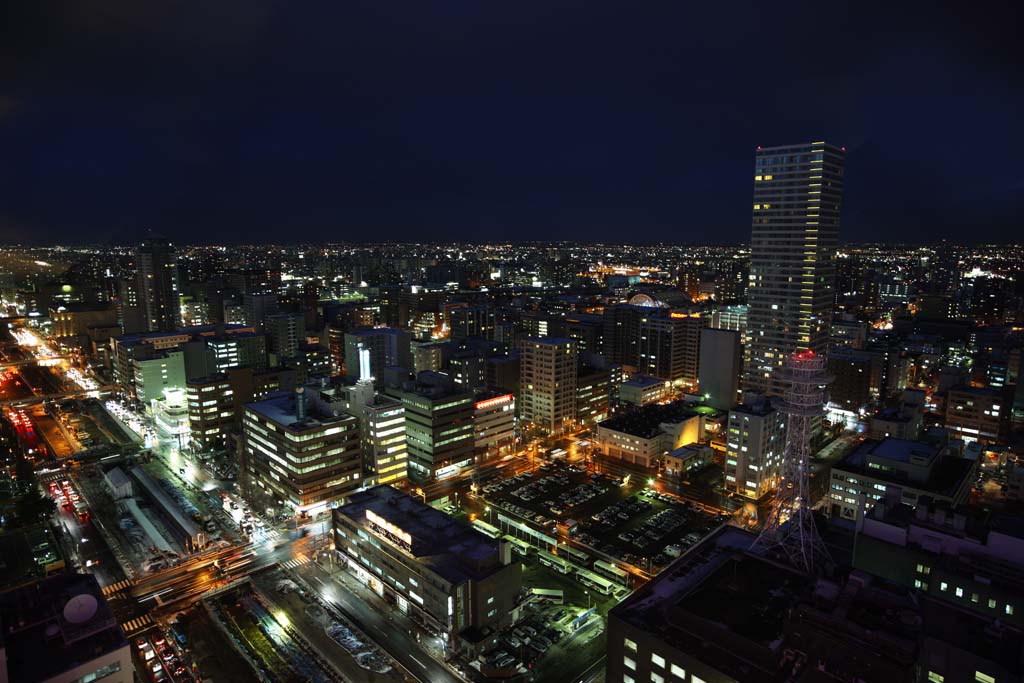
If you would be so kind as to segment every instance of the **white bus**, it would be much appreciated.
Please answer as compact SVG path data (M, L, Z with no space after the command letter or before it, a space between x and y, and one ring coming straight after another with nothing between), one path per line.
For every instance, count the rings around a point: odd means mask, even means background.
M627 587L630 582L628 573L611 563L600 560L596 560L593 566L593 571L598 574L610 579Z

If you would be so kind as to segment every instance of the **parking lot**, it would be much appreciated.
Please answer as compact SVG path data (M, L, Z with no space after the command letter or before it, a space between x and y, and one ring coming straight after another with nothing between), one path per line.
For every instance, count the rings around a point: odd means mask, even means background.
M658 571L722 522L720 518L672 495L659 492L646 481L630 481L602 474L590 474L581 466L562 463L547 463L534 472L488 484L478 491L484 505L485 519L496 525L494 510L527 522L542 533L554 536L559 532L604 555L653 573Z

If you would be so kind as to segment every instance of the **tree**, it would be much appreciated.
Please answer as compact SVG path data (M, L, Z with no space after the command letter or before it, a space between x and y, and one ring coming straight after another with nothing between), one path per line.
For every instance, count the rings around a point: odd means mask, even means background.
M19 526L25 526L39 522L43 517L51 515L56 511L56 503L52 498L42 495L37 491L33 491L18 498L15 502L15 510Z

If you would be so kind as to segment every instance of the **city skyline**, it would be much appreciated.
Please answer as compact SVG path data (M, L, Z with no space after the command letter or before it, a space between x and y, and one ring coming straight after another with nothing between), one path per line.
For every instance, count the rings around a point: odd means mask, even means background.
M566 238L650 242L744 241L754 148L826 139L847 147L850 176L843 216L845 240L958 238L1006 240L1018 230L1022 183L1016 162L1024 144L1015 117L1021 108L1020 57L1008 28L1015 25L1010 4L964 15L903 5L887 9L884 32L876 29L872 13L851 13L842 5L723 13L722 8L660 8L629 16L608 5L591 5L586 14L556 3L539 12L525 8L385 10L256 6L197 10L162 17L156 10L124 5L100 14L55 11L47 2L18 7L10 23L23 29L6 44L5 63L15 75L0 92L0 139L8 160L0 170L0 240L135 242L149 229L194 241L364 240L377 235L404 241ZM822 30L829 30L829 59L808 59Z

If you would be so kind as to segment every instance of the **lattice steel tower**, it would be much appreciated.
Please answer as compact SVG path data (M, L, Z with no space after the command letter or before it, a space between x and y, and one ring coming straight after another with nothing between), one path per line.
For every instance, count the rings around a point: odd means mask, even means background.
M793 565L809 574L820 571L831 558L817 530L812 514L809 484L810 439L812 422L823 415L824 401L824 388L830 379L826 373L824 357L807 350L790 355L780 373L780 379L789 384L780 409L787 415L786 442L781 468L778 490L762 532L753 545L780 554Z

